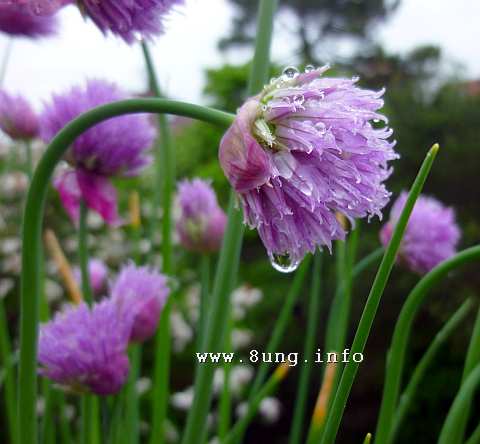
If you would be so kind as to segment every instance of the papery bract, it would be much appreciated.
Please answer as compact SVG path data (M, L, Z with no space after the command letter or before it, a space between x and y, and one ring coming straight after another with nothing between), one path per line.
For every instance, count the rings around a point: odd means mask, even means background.
M101 395L108 395L117 393L126 381L129 368L128 356L126 351L131 330L131 319L122 316L121 309L112 300L108 299L94 305L91 309L84 303L77 306L71 306L56 315L53 320L41 326L39 338L38 357L41 374L74 391L88 391Z
M327 68L310 69L300 74L293 68L286 69L281 77L272 80L259 95L251 98L239 109L236 119L221 141L219 156L223 170L240 197L246 222L257 230L272 260L281 271L291 271L307 252L314 252L317 247L327 246L330 250L333 239L345 239L345 230L335 216L338 211L353 223L354 219L381 215L381 209L387 204L390 195L383 183L391 173L387 162L399 156L393 151L394 142L387 141L393 132L387 127L377 127L371 122L386 121L385 117L376 111L383 106L382 91L378 92L362 89L356 86L357 79L320 77Z
M411 215L399 249L399 262L406 264L411 270L420 274L426 273L443 261L454 255L461 235L460 230L456 222L454 210L445 206L437 200L431 197L421 195L417 200ZM385 247L390 240L395 226L399 218L408 196L407 192L402 192L391 209L389 221L385 224L380 233L382 243Z

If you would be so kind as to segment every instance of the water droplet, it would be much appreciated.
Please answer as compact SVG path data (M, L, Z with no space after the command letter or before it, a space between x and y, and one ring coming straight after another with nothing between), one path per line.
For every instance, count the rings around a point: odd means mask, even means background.
M262 111L266 112L268 109L267 105L262 105Z
M353 76L351 80L353 81L351 82L355 82L354 83L359 81L360 77L358 76Z
M287 253L283 255L275 254L270 254L270 260L271 264L274 269L282 273L290 273L296 270L301 262L292 259L290 255Z
M305 69L305 73L308 73L314 71L316 69L314 65L308 64L310 65L306 65Z
M284 69L282 74L286 77L286 78L291 79L295 78L298 74L299 72L297 68L293 66L289 66Z
M380 119L376 118L374 119L373 120L374 123L379 123L380 121Z

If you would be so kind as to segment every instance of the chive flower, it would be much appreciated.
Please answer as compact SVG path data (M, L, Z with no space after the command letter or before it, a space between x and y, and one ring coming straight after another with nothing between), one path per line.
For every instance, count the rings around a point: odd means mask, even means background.
M328 67L317 68L310 66L302 74L292 67L286 68L280 77L272 79L259 95L249 98L238 111L236 119L221 141L219 152L220 163L227 177L239 196L246 222L251 227L257 229L275 269L286 272L294 270L306 254L324 246L331 249L332 240L345 238L345 230L335 216L338 211L353 223L354 219L382 215L381 210L388 203L390 195L383 182L392 174L387 162L398 157L393 148L395 143L388 140L393 131L386 126L388 119L377 111L383 106L383 90L377 92L359 88L356 83L359 79L321 77Z
M100 395L109 395L117 393L126 381L129 368L127 349L131 328L131 320L123 315L120 307L110 299L106 299L90 308L84 303L77 306L70 306L58 314L48 323L41 325L39 337L38 358L40 366L40 374L51 379L60 385L75 392L90 392Z
M185 0L78 0L77 4L83 15L91 19L104 35L110 33L121 38L129 44L144 38L151 38L164 32L164 24L166 16L170 13L174 6L183 4ZM25 0L37 14L49 16L68 3L73 3L73 0Z
M63 204L68 213L74 221L78 221L80 200L84 201L88 207L99 213L107 223L114 225L120 222L117 210L117 201L115 188L109 180L114 177L130 177L138 175L152 160L148 152L154 141L156 131L149 117L143 114L136 114L111 118L89 129L75 140L65 157L70 166L57 177L54 184L59 192ZM114 84L101 80L91 80L83 87L75 87L65 93L53 96L51 103L46 106L41 116L41 136L45 142L49 142L71 120L95 107L126 98L128 96Z
M23 2L2 2L0 5L0 32L8 34L12 36L18 37L39 38L54 35L57 30L57 21L55 16L41 16L33 14L28 5Z
M132 328L130 336L130 340L136 342L143 342L153 335L157 327L161 312L168 296L169 290L166 277L150 268L146 267L137 267L131 263L123 267L118 276L111 289L111 299L122 309L124 316L132 320Z
M0 129L14 140L30 140L36 137L39 131L39 125L38 116L24 97L20 95L12 95L3 90L0 90Z
M221 245L226 225L227 219L225 214L218 204L216 195L210 183L204 180L198 179L194 179L190 181L184 180L178 184L176 202L177 209L176 226L177 233L182 246L188 250L196 252L205 253L215 252L219 250Z
M421 195L417 200L409 220L398 254L398 262L407 266L410 270L419 274L425 274L441 262L455 254L461 236L461 232L457 224L453 208L446 207L439 201L432 197ZM381 243L386 247L392 236L393 231L409 195L403 191L393 205L390 214L390 220L385 224L380 233Z

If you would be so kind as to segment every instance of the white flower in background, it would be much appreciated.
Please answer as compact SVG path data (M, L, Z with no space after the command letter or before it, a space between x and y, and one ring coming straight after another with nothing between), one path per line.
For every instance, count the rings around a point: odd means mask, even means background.
M260 302L263 296L262 290L255 288L251 287L248 285L242 285L233 291L232 298L233 318L237 320L243 319L246 315L246 311L254 306Z
M59 300L63 295L63 288L55 281L50 279L46 279L45 282L45 294L48 302L53 302Z
M172 406L180 410L189 410L193 402L194 394L194 389L192 385L184 390L171 395L170 403L171 401Z
M0 177L0 187L1 195L9 198L17 196L26 192L29 183L28 176L22 172L16 171L5 174Z
M253 376L253 369L251 366L244 364L234 366L230 369L229 380L229 384L230 392L235 396L239 396L242 392L244 388L251 380ZM213 386L213 394L218 395L222 392L224 383L224 368L217 368L214 373Z
M9 278L2 278L0 281L0 299L4 298L13 288L14 286L14 280Z
M275 422L279 419L281 412L281 405L280 401L276 398L272 397L265 397L262 401L259 407L258 413L263 420L270 424ZM245 401L237 406L236 411L237 416L240 418L246 414L248 405Z
M185 295L186 309L188 317L191 322L195 324L197 323L199 318L200 302L200 297L201 287L198 283L189 287Z
M20 251L21 243L19 239L20 238L12 237L5 237L7 238L3 238L0 242L0 253L5 254L3 255L8 255L19 252Z
M151 379L146 377L141 377L136 381L135 388L138 395L140 396L144 394L149 391L152 385Z
M253 342L253 338L254 336L252 331L245 329L233 329L231 336L231 341L233 349L236 350L241 349L247 346Z

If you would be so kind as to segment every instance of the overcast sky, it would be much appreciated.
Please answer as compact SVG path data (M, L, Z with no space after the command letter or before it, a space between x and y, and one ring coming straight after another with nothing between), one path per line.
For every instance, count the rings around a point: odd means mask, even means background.
M130 47L114 37L104 38L92 23L85 22L74 7L69 7L60 13L61 29L59 36L41 41L15 40L5 80L5 88L27 94L37 103L47 98L52 91L60 91L88 77L105 77L116 81L129 89L141 91L145 81L141 53L138 46ZM171 97L197 102L202 102L203 68L217 66L227 61L244 60L248 55L244 52L231 54L227 57L219 53L216 47L217 40L226 34L230 25L232 12L227 0L187 0L187 5L172 15L167 24L168 32L157 40L152 49L156 64L163 86ZM473 0L402 0L401 7L387 23L379 28L378 39L388 50L404 52L421 44L435 44L441 46L448 58L465 66L467 77L480 78L480 55L478 48L480 29L477 22L480 15L480 1ZM289 40L280 38L275 40L273 55L278 62L285 64L292 63L285 56L292 53ZM8 41L4 36L0 36L0 61L3 57ZM282 24L280 20L276 25L276 35L282 36Z

